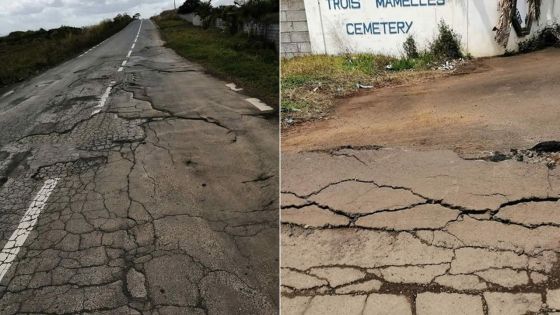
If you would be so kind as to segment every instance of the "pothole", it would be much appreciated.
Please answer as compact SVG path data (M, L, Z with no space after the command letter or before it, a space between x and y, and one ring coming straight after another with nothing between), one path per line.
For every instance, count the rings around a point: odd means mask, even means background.
M534 151L541 153L545 152L546 153L556 153L560 152L560 141L545 141L547 142L542 142L534 146L531 150Z
M482 160L492 162L499 162L509 160L514 160L531 164L543 164L552 169L556 167L560 162L560 141L546 141L540 143L529 149L510 149L509 152L494 151L490 155L474 158L469 158L469 160L474 159Z

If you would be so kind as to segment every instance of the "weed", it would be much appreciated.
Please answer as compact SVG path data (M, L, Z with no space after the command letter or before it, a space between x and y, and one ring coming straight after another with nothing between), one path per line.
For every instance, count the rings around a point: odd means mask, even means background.
M409 35L403 44L403 48L405 52L406 57L409 59L413 58L417 58L420 56L419 55L416 43L412 35Z
M560 32L560 25L556 25L545 28L534 36L524 41L519 43L519 53L525 53L538 50L559 44L559 39L556 34Z
M418 75L423 75L422 71L415 73L411 72L403 75L401 70L413 69L418 70L426 70L433 57L428 54L419 54L417 58L405 58L399 59L384 55L362 54L347 54L338 56L322 55L311 55L282 60L281 77L282 97L281 108L284 113L284 123L288 120L300 121L316 119L325 116L333 106L337 97L342 97L350 95L358 89L357 84L368 86L372 85L376 88L386 85L397 83L414 78ZM392 65L392 71L385 70L387 65Z
M455 59L462 58L463 54L461 50L460 36L456 33L443 21L441 21L438 27L439 31L437 36L435 40L430 44L430 52L436 59L441 60Z

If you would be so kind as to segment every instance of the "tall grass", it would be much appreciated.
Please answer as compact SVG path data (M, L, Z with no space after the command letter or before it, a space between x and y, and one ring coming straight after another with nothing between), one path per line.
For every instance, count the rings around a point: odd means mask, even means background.
M63 26L59 28L48 30L41 29L37 31L13 32L4 37L0 37L0 83L0 87L24 80L38 73L56 65L77 55L81 52L93 46L121 30L133 20L129 15L117 15L113 20L105 20L96 25L82 28Z

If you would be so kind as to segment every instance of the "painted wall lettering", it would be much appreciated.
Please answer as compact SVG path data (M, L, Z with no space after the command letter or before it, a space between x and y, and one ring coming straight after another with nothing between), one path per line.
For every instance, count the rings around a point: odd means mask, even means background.
M360 0L327 0L329 10L341 10L356 9L360 9L361 5Z
M377 8L398 7L414 7L435 6L440 6L445 5L445 0L375 0Z
M402 21L392 21L390 22L368 22L346 23L346 31L348 35L374 35L397 34L407 34L410 30L414 22Z
M516 18L512 18L512 31L506 48L496 42L494 29L501 17L501 11L497 10L500 0L303 0L304 4L311 49L312 53L323 54L371 53L395 56L402 56L404 43L408 36L412 36L420 50L428 49L438 34L438 24L443 21L460 36L462 49L476 57L501 55L505 50L518 51L519 43L550 25L560 24L560 0L542 0L540 20L534 22L527 18L531 2L527 0L512 0L516 5Z

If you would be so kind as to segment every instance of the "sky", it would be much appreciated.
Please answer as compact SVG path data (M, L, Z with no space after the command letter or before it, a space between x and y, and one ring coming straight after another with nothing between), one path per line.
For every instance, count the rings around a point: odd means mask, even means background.
M173 0L0 0L0 36L4 36L13 31L37 30L41 28L48 29L60 27L62 25L78 27L95 24L106 18L111 18L120 13L127 13L130 15L137 13L141 14L143 18L148 18L161 12L173 8ZM224 3L233 2L233 0L212 0L213 5ZM177 6L181 5L185 0L176 0Z

